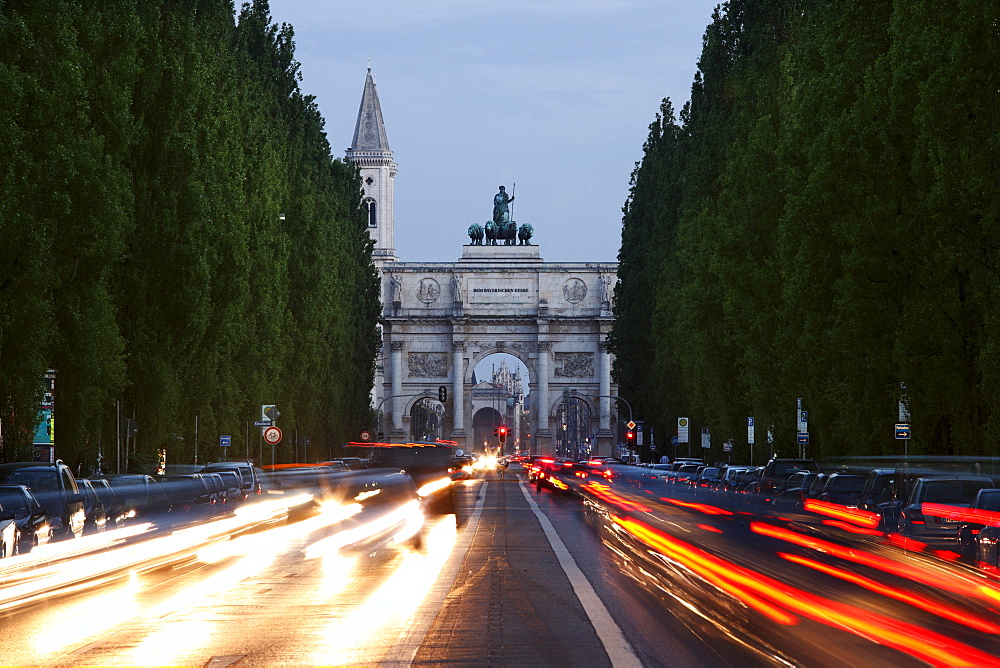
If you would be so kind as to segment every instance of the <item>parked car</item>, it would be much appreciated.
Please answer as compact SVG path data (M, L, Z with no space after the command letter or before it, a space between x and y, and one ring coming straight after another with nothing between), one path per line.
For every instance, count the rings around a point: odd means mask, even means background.
M106 480L114 490L117 498L125 510L125 516L145 522L159 518L168 513L171 505L154 477L143 474L109 474L92 478Z
M929 476L917 479L909 498L902 509L900 517L899 530L902 535L922 542L930 547L957 549L961 510L969 507L981 489L994 487L991 478L976 476ZM949 506L955 508L956 512L926 512L926 504L934 504L938 506Z
M107 528L108 520L108 510L93 484L89 479L81 479L77 481L80 489L84 496L84 510L85 514L84 535L103 532Z
M995 543L1000 523L1000 488L984 488L979 490L973 501L970 505L968 515L964 517L958 529L959 553L964 560L970 562L974 561L979 553L979 542L982 537L988 538Z
M861 494L867 479L862 475L842 473L831 473L826 479L822 489L818 496L819 500L855 508L859 506Z
M244 501L258 497L262 492L261 476L251 462L230 461L228 462L214 462L207 465L201 470L204 472L211 472L234 471L240 475Z
M0 558L12 557L18 553L19 546L17 526L15 520L15 513L11 510L4 509L0 504Z
M79 537L83 535L85 520L84 497L71 470L60 459L53 463L29 462L19 462L0 464L0 484L24 485L29 488L41 506L45 509L55 540Z
M213 482L209 480L205 474L195 473L183 475L163 475L157 477L159 489L165 496L168 503L169 511L175 520L180 520L184 517L194 517L210 514L217 501L217 491Z
M98 478L88 478L88 480L105 507L105 511L108 519L107 529L120 528L127 522L130 509L124 507L123 503L119 500L114 490L106 479Z
M52 531L46 511L26 486L20 485L0 485L0 505L6 510L14 513L14 519L17 526L19 544L18 553L24 553L30 552L32 548L49 543L52 539Z
M223 510L230 512L236 509L243 501L243 496L241 483L241 479L238 473L234 471L218 471L213 473L220 478L224 487L223 505Z
M762 472L759 487L759 493L763 495L763 500L767 502L780 493L788 478L798 471L812 471L816 472L820 470L817 461L810 459L799 459L773 458L766 463Z

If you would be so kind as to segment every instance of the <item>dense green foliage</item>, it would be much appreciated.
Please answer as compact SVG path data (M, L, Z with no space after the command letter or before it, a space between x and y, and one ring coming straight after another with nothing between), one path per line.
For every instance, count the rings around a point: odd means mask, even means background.
M56 455L90 472L100 450L115 469L116 405L140 427L131 464L147 464L164 448L170 463L189 463L195 457L196 419L200 462L221 457L219 434L232 434L231 457L259 456L260 404L278 404L285 440L276 453L279 461L303 456L307 438L312 457L325 456L370 422L369 395L378 340L379 296L356 169L332 157L315 100L301 92L291 27L273 25L266 0L245 4L237 15L231 0L23 0L0 0L0 152L0 387L4 459L30 457L42 374L56 368Z
M768 452L767 429L773 426L774 448L783 457L796 454L796 398L809 410L810 455L824 456L903 453L893 431L900 399L908 400L912 426L911 453L968 455L1000 454L1000 221L1000 99L996 79L1000 66L1000 5L973 1L883 0L867 3L827 3L816 0L731 0L719 7L707 29L690 102L677 120L666 100L653 124L625 206L614 327L610 339L620 391L660 435L675 433L677 417L692 418L692 453L700 453L700 427L710 427L713 459L722 457L721 443L735 442L734 461L750 461L745 418L756 417L756 463Z

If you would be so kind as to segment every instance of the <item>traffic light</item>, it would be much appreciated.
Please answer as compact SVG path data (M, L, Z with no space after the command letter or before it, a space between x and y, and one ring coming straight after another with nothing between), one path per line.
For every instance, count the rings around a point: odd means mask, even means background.
M506 426L500 426L498 429L498 436L500 444L504 444L507 438L508 430Z
M634 432L630 430L626 432L625 437L626 435L626 440L628 445L631 446L634 441L635 436Z
M447 398L447 387L443 385L438 387L438 400L442 403L446 402Z

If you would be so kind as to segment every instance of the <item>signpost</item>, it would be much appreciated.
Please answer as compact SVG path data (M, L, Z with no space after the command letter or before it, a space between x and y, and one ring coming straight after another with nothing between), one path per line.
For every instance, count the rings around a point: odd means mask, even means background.
M753 446L755 442L755 418L751 416L747 418L747 422L748 444L750 448L750 464L752 467L753 461Z
M220 448L222 448L224 453L223 458L224 461L229 461L228 456L225 449L231 446L231 435L220 435Z
M710 433L708 427L702 427L701 436L701 447L704 449L710 449L711 447Z
M690 456L689 431L689 419L685 417L682 417L678 419L677 435L678 443L688 443L688 456Z
M271 426L273 427L268 427L263 430L263 439L270 445L274 446L281 442L282 438L282 433L280 428Z

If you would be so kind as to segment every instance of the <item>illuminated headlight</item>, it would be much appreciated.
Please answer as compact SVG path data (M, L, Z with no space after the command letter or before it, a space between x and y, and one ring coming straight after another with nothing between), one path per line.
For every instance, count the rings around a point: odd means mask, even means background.
M423 498L431 495L450 486L452 482L450 478L446 477L428 483L422 486L418 490L418 495Z

